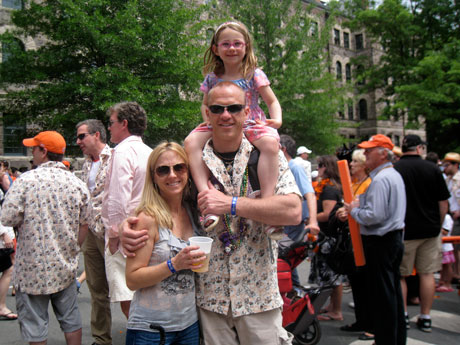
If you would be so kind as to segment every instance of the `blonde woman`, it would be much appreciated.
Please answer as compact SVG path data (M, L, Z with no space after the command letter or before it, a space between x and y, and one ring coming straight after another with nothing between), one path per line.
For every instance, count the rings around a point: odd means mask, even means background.
M188 246L188 240L194 233L195 229L190 210L187 204L189 175L189 163L186 153L179 144L172 142L163 142L154 149L149 158L145 184L141 200L136 212L139 220L135 229L148 229L149 237L145 246L137 250L135 257L128 258L126 269L126 280L129 288L136 291L132 300L128 319L126 345L160 344L161 334L158 330L162 328L165 332L166 344L199 345L199 330L195 299L194 273L189 269L202 267L193 265L205 259L203 252L197 252L198 246Z

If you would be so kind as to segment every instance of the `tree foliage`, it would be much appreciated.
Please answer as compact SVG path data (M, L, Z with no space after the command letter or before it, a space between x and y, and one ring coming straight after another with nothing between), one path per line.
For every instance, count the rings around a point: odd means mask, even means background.
M280 102L283 113L283 125L279 131L293 136L298 143L313 148L314 152L319 154L330 153L344 141L338 134L338 124L334 117L343 101L344 90L330 72L330 59L327 53L327 44L330 37L331 26L334 22L334 7L330 11L324 25L304 1L284 0L247 1L242 7L240 1L232 0L220 1L224 8L218 7L216 15L223 14L222 20L235 19L244 23L253 37L255 44L255 53L261 66L271 82L271 86ZM263 100L260 105L264 107Z
M105 112L109 106L121 101L138 101L148 112L148 127L147 140L151 145L165 138L180 140L200 121L199 103L197 92L199 86L201 57L204 47L200 30L201 22L196 20L204 9L193 1L153 0L50 0L41 2L28 1L23 10L15 11L12 15L12 21L16 28L2 35L1 40L11 49L7 59L0 66L0 87L8 91L0 104L0 112L25 122L35 124L42 128L61 130L68 139L73 138L77 121L89 118L96 118L108 122ZM45 43L35 50L24 50L16 43L17 38L41 38Z
M458 134L460 129L459 54L460 30L460 3L453 0L413 0L409 1L393 0L384 0L382 4L375 9L359 8L360 0L351 0L346 3L354 10L352 23L352 28L365 27L367 33L382 46L384 54L379 64L368 66L364 73L367 82L364 88L371 89L381 88L385 93L380 101L386 103L384 115L398 117L402 115L407 116L407 126L410 127L425 122L430 149L442 153L452 150L460 150L460 141Z

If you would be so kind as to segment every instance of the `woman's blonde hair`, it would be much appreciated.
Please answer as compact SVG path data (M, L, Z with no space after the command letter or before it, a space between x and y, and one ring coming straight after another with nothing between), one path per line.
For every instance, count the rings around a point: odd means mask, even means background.
M167 203L161 195L157 185L154 180L156 163L162 154L168 151L173 151L182 158L187 166L187 172L189 165L189 161L186 153L182 146L175 142L164 141L157 145L150 155L148 161L145 182L140 202L134 213L138 215L141 211L155 219L159 227L162 227L172 229L173 225L173 221L171 216L170 209ZM183 199L188 196L189 188L187 185L183 193Z
M213 72L218 76L224 74L225 70L225 67L221 58L214 53L212 48L218 44L219 36L222 31L228 28L236 31L242 34L244 37L246 49L246 54L242 61L241 72L245 79L251 79L253 75L254 71L257 67L257 59L254 54L253 47L253 40L247 28L243 23L236 21L230 21L222 24L217 28L212 38L211 43L204 55L204 62L203 73L205 76L209 73Z
M365 164L366 160L366 158L364 154L364 149L355 149L352 154L352 158L361 164Z

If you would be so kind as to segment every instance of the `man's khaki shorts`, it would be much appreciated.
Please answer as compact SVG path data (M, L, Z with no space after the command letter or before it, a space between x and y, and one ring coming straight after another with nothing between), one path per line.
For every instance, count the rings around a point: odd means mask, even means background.
M430 273L434 273L440 270L442 266L442 249L441 234L438 236L424 239L410 240L404 241L404 254L400 268L401 276L409 276L412 274L414 267L418 273L425 274Z

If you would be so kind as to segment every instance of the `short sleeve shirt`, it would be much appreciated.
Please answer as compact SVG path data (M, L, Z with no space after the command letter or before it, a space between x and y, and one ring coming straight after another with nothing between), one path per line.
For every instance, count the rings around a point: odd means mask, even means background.
M3 225L8 226L19 226L16 259L13 272L13 283L16 288L27 294L41 295L56 293L68 287L75 279L78 263L80 247L78 243L78 237L80 225L86 225L89 221L90 196L89 191L85 183L66 169L64 165L60 162L49 161L40 165L35 169L22 174L10 188L5 198L1 218Z
M283 302L279 293L277 278L277 267L276 260L277 246L276 242L270 241L264 230L264 224L248 220L248 227L240 246L230 255L226 254L219 236L226 229L222 221L207 235L213 239L209 269L207 273L196 274L196 282L197 305L202 308L220 314L227 315L228 310L235 317L257 313L280 308ZM253 147L247 139L243 138L242 143L233 163L233 180L229 175L223 163L215 154L208 141L203 151L203 158L211 173L224 188L224 194L238 196L247 164ZM289 194L294 193L301 197L293 176L289 169L284 155L280 153L279 158L279 176L275 192L277 194ZM231 221L234 228L238 223L238 217ZM253 189L249 185L248 194ZM270 251L274 254L272 258Z

